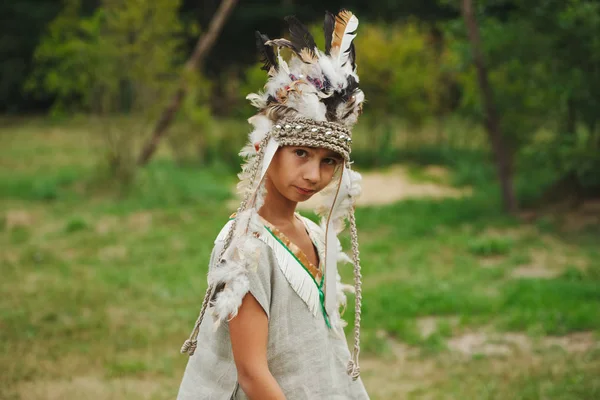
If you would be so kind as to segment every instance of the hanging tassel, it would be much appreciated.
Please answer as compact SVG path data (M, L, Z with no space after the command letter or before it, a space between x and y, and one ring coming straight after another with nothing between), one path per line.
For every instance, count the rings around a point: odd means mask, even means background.
M259 171L263 171L262 164L266 147L272 135L267 134L263 139L260 144L259 150L252 162L248 167L246 172L249 180L249 186L244 194L244 197L237 210L236 217L233 221L225 239L225 243L217 259L220 264L223 260L223 256L230 245L237 227L237 223L240 216L246 209L250 200L257 190L261 182L256 182ZM188 339L183 344L180 350L183 354L187 353L191 356L194 354L197 347L197 338L200 326L202 322L210 300L214 294L214 286L209 283L201 308L200 314Z
M352 353L351 359L348 363L347 369L347 373L351 376L353 380L357 380L360 375L359 357L360 351L360 337L361 317L362 295L362 279L360 263L360 259L358 245L358 237L354 212L354 210L352 210L349 217L350 221L350 228L352 251L352 256L354 267L355 301L355 312L354 335L354 347Z
M197 338L199 331L200 326L207 308L208 302L212 296L213 286L209 285L204 298L201 309L200 314L188 339L185 341L180 350L182 354L188 353L189 357L194 354L197 347Z

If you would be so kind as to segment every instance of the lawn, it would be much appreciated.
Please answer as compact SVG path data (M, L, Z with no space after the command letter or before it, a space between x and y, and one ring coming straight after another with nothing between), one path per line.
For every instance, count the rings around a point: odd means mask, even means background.
M116 194L110 186L99 184L95 166L100 146L86 134L84 125L33 121L16 122L0 128L0 365L0 399L167 399L175 396L187 358L178 352L194 323L206 286L206 269L212 241L233 210L228 207L236 174L216 167L177 167L165 153L140 172L136 183L125 193ZM572 215L547 213L530 223L501 213L496 189L485 180L468 178L488 174L489 166L473 164L431 177L426 168L410 165L412 179L443 185L471 185L470 194L462 197L405 199L389 205L359 207L357 213L364 281L361 374L372 399L600 399L600 228L597 209ZM345 281L353 279L350 266L341 271ZM350 306L345 315L351 325L354 311Z

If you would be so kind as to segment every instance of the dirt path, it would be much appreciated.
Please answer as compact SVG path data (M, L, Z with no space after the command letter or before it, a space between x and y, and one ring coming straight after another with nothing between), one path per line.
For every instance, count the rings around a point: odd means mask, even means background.
M433 181L444 182L447 178L447 171L440 167L430 167L423 170L424 179L431 178L431 181L417 181L411 177L406 167L398 165L384 170L361 172L362 178L362 193L357 202L357 207L384 205L391 204L401 200L412 198L434 198L459 197L471 194L471 189L458 189L442 183L438 183ZM320 196L316 195L309 200L298 205L299 210L313 210L320 201ZM238 204L238 199L230 202L231 208L236 208Z

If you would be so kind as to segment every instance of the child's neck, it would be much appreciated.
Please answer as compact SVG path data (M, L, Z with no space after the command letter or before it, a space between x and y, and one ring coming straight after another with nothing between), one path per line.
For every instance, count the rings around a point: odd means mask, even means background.
M266 183L267 194L263 205L258 212L259 215L272 224L279 228L282 228L295 223L295 213L297 204L298 203L290 200L277 191L277 190L268 179Z

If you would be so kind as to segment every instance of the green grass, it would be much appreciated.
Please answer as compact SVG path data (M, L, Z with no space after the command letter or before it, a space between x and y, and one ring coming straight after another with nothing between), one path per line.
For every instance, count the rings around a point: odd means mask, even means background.
M230 168L177 166L163 155L139 172L135 184L124 191L105 179L95 167L93 141L82 139L81 125L61 125L30 122L2 129L0 184L0 293L0 398L16 399L47 396L54 390L55 398L84 398L77 379L99 382L93 398L173 398L187 360L177 351L194 323L206 286L206 272L213 239L232 211L226 205L236 180ZM357 209L363 276L363 378L373 398L508 399L591 399L600 397L600 358L597 351L575 352L544 348L501 356L479 353L466 358L449 349L449 341L469 332L522 333L533 339L583 332L600 334L600 255L597 226L562 233L559 219L550 216L529 225L501 214L497 189L490 183L494 172L479 155L455 163L449 178L455 184L474 186L474 195L459 199L409 200L382 207ZM557 271L549 277L524 277L515 273L525 268ZM400 346L413 355L398 363L396 347ZM351 266L340 270L345 281L352 281ZM411 176L418 180L427 174L412 166ZM345 318L353 324L352 297ZM347 249L348 237L341 238ZM428 333L422 330L431 321Z

